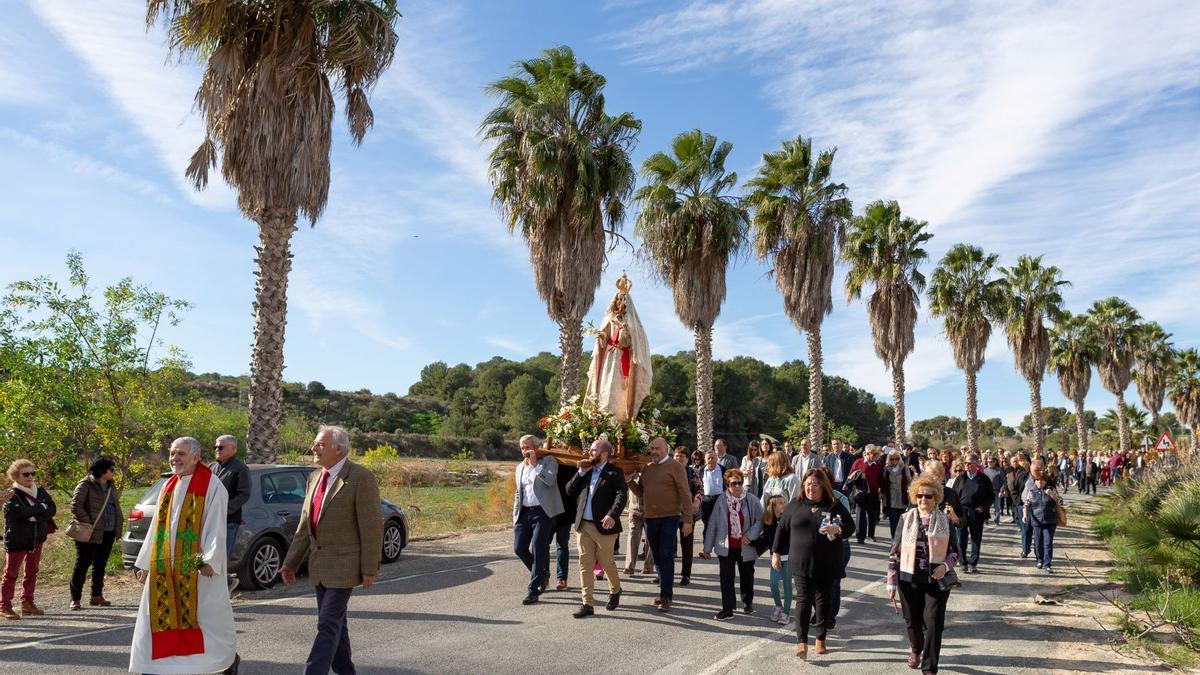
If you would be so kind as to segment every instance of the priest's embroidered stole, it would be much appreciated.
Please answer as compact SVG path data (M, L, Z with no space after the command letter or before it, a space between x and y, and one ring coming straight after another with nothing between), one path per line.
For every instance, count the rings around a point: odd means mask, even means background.
M152 640L152 659L204 653L204 642L198 619L198 570L190 569L184 562L200 552L204 512L207 490L213 472L202 464L198 464L184 496L176 531L174 551L170 551L171 517L179 476L171 475L160 494L157 509L158 522L151 553L149 611Z

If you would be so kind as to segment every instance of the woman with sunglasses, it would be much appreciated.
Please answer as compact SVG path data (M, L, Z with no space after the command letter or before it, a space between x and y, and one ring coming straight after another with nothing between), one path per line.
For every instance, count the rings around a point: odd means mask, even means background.
M936 507L942 499L944 490L940 477L932 473L919 476L909 485L909 496L917 507L904 513L890 551L887 578L887 590L894 607L899 593L910 644L907 665L913 669L920 668L923 673L937 673L945 619L945 612L950 590L938 582L952 571L960 556L949 518Z
M719 574L723 609L713 617L721 622L733 617L736 600L734 584L735 572L740 578L740 587L744 614L753 614L754 568L758 553L752 542L761 537L763 510L758 499L746 492L744 474L738 469L730 469L723 473L726 488L716 501L706 525L701 558L708 559L716 552L719 564Z
M89 571L91 575L89 606L108 607L112 603L103 597L106 566L115 542L120 542L124 523L120 507L120 492L114 485L116 464L111 458L101 457L91 464L86 476L77 484L70 503L71 513L75 521L92 526L91 534L87 541L75 540L76 558L69 586L71 611L81 610L83 586Z
M789 504L779 522L772 551L788 551L788 559L795 589L797 626L796 656L807 659L807 641L810 625L810 616L815 604L816 654L825 654L827 650L825 641L830 621L835 579L845 576L842 542L854 533L854 524L848 511L837 499L825 468L809 469L803 476L800 495ZM782 553L773 553L771 566L778 571L782 565Z
M15 620L23 616L37 616L45 613L34 604L34 595L42 550L56 512L56 505L47 491L35 483L36 470L33 463L26 459L17 459L8 467L8 476L13 482L11 499L3 506L5 526L4 538L6 555L2 581L0 585L0 619ZM23 568L21 615L17 614L12 608L17 576Z
M912 474L908 465L903 459L900 452L893 450L888 457L881 478L881 495L884 511L889 523L890 531L890 536L894 539L900 516L909 507L908 488L909 484L912 479Z

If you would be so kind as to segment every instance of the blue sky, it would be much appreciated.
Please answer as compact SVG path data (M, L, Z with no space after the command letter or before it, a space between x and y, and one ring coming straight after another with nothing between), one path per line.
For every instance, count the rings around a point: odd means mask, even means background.
M1200 343L1195 295L1200 286L1200 48L1195 38L1200 4L1184 0L1091 3L815 2L462 2L404 2L397 58L372 95L377 124L357 149L337 122L329 206L323 220L295 235L285 377L336 388L404 392L429 361L476 363L496 355L517 359L557 347L557 331L537 297L524 244L506 232L491 205L477 123L492 105L482 87L546 47L564 43L606 77L609 108L634 112L644 124L634 161L663 148L676 133L697 127L735 144L729 163L745 181L763 154L798 132L839 149L834 169L858 207L877 198L898 199L906 213L931 223L930 268L955 243L971 241L1011 264L1020 253L1043 255L1073 283L1065 298L1074 312L1107 295L1121 295L1188 347ZM185 184L182 171L203 133L191 108L199 67L166 62L161 31L144 32L142 1L46 2L7 5L0 29L0 284L62 270L67 249L79 249L98 284L129 275L196 306L165 338L187 350L196 371L248 372L255 227L237 212L231 191L218 182L199 194ZM780 298L762 263L747 257L730 273L728 297L715 331L715 356L751 355L774 364L806 356L804 341L784 317ZM964 384L937 325L924 313L907 371L909 420L962 412ZM890 379L873 354L864 305L844 300L838 275L835 307L824 328L826 369L890 401ZM590 318L597 321L620 273L627 270L655 353L691 349L691 335L675 318L669 291L655 285L623 246L614 252ZM994 336L980 380L980 415L1016 423L1027 410L1028 392L1000 336ZM1114 401L1095 378L1088 406L1103 411ZM1067 404L1049 378L1042 387L1046 405Z

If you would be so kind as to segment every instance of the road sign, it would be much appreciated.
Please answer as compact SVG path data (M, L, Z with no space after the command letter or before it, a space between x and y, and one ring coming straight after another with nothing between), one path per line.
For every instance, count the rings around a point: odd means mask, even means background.
M1168 432L1164 432L1159 439L1154 449L1160 451L1171 450L1175 450L1175 445Z

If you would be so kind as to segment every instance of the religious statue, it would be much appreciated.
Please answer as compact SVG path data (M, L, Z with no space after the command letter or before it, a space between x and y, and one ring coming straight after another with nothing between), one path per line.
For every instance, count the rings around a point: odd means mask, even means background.
M629 293L631 283L625 274L616 281L617 290L597 334L585 400L602 409L612 412L617 421L622 424L636 418L643 402L650 390L652 381L652 367L647 339Z

